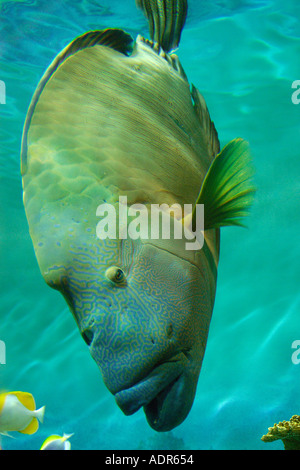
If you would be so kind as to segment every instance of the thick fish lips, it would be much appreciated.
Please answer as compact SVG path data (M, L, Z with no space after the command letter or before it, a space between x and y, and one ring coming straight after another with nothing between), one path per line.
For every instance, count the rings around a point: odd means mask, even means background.
M185 354L182 352L172 358L154 368L146 377L130 388L121 391L115 394L115 398L118 405L126 415L130 415L136 412L143 406L148 422L152 428L158 431L168 431L172 429L183 421L190 410L191 403L186 410L186 401L190 401L185 399L185 371L189 362Z

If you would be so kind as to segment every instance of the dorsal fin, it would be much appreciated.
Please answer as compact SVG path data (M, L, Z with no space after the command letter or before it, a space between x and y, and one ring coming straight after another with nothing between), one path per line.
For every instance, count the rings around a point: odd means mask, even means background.
M126 55L130 54L132 50L133 39L129 34L120 29L116 29L110 28L110 29L91 31L86 33L72 41L68 46L64 49L66 57L63 57L63 61L67 57L82 49L84 49L88 47L92 47L96 45L101 45L109 47L117 51Z
M133 40L131 36L120 29L104 29L106 30L92 31L88 32L79 37L74 40L59 53L47 69L40 81L32 98L27 114L24 126L21 148L21 173L23 176L26 172L27 156L27 134L33 113L37 102L41 94L43 89L50 78L57 69L66 59L80 50L98 45L101 45L109 47L125 55L128 55L132 52Z
M149 30L151 38L154 42L158 43L166 53L177 48L180 41L181 33L185 23L187 14L187 0L136 0L136 6L142 9L149 22Z
M176 71L181 78L188 82L188 79L186 74L181 64L177 55L173 53L172 54L166 53L163 49L159 47L158 43L156 43L143 37L139 34L136 41L136 45L143 43L145 44L161 57L166 60L171 67Z
M205 100L201 94L193 84L191 93L194 103L194 108L198 117L207 139L207 144L210 150L211 156L214 158L220 151L220 145L217 132L213 122L211 120L210 116Z
M8 392L7 396L8 395L12 395L17 397L18 399L28 410L33 411L36 409L35 401L34 398L31 393L26 392L17 391L13 392Z

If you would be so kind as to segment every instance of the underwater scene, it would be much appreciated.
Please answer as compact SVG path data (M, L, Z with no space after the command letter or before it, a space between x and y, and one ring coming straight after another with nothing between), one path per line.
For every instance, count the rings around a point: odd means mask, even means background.
M300 4L298 0L187 0L89 0L0 0L0 287L0 450L70 449L87 450L281 450L292 445L300 449L300 245ZM128 195L128 203L204 203L203 248L186 254L177 240L163 246L157 242L101 240L97 231L96 207L101 203L116 205L119 195ZM192 223L188 215L180 220L185 228ZM245 227L234 226L240 216Z

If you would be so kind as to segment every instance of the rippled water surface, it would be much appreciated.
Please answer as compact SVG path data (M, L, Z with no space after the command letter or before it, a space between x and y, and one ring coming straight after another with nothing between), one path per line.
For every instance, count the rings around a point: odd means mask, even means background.
M15 433L16 439L2 438L4 449L38 449L49 434L73 433L72 449L281 449L282 443L265 444L259 439L273 423L300 413L299 379L300 366L292 363L292 342L300 339L299 207L300 135L300 106L292 103L292 82L300 79L300 3L296 0L246 0L190 1L189 15L178 53L190 81L200 89L206 100L223 145L234 137L241 136L250 142L256 170L255 180L258 191L247 229L225 228L222 233L217 296L195 402L187 419L170 433L156 433L147 424L142 410L130 417L124 416L107 390L69 311L62 297L47 287L40 274L31 243L22 203L19 157L22 128L31 97L42 74L55 55L71 40L85 31L120 26L134 37L139 33L147 35L146 22L132 0L50 0L0 1L0 79L6 84L6 104L0 104L0 186L1 208L0 256L1 266L0 339L6 343L6 365L0 365L1 389L31 391L39 406L46 405L45 421L36 434L27 436Z

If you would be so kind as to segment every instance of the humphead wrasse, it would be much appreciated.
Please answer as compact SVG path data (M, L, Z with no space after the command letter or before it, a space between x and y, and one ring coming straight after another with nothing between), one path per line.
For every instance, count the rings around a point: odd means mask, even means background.
M251 182L252 172L248 146L243 139L234 139L220 152L219 140L202 95L189 82L177 56L171 51L178 46L187 13L187 0L136 0L149 20L151 40L138 36L136 40L119 28L89 32L77 38L60 53L45 72L32 99L24 127L21 161L25 206L30 232L41 273L49 286L61 292L68 304L80 331L102 373L105 384L124 413L128 415L143 407L150 426L157 431L168 431L181 423L189 413L193 402L206 345L215 296L221 225L240 225L252 202L254 189ZM134 204L143 204L148 209L154 204L180 205L193 204L193 211L181 219L182 227L194 226L196 204L204 204L204 243L201 249L187 251L184 239L139 238L121 237L100 239L96 236L97 208L100 204L110 204L118 211L120 196L126 196L128 208Z

